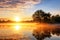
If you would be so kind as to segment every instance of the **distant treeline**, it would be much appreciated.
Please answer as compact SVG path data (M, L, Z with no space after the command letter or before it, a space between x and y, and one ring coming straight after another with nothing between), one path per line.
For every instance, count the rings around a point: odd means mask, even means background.
M33 22L32 20L28 21L30 20L25 21L21 21L17 22L16 21L8 20L7 21L3 20L1 21L0 19L0 23L32 23L30 22L34 23Z
M0 19L0 23L14 23L16 21L6 20L8 21L3 20L1 21Z
M55 15L51 15L51 13L50 12L46 13L42 10L37 10L32 16L34 22L38 22L49 23L60 23L60 15L59 14Z

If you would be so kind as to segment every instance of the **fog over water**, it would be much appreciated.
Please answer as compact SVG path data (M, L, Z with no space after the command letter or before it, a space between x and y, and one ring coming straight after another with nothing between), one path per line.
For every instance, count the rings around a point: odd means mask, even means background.
M60 31L59 30L60 30L60 24L39 24L39 23L37 24L37 23L0 23L0 39L17 39L17 40L20 40L21 39L21 40L37 40L37 38L35 37L36 34L35 33L37 33L38 32L40 34L40 38L41 40L60 40ZM34 34L34 35L33 35Z

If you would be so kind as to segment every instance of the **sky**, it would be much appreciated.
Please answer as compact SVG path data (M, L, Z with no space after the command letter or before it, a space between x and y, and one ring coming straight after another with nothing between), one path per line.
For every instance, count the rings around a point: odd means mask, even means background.
M25 18L28 19L32 18L33 13L37 10L40 10L41 9L46 12L49 12L53 15L59 14L60 12L60 0L0 0L0 18L13 18L17 16L18 17L23 18L21 19Z

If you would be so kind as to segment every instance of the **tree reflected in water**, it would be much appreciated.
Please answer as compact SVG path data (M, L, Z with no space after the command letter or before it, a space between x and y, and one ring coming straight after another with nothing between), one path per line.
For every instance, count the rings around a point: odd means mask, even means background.
M45 40L43 39L48 38L52 37L52 35L60 36L60 26L54 26L48 25L50 26L40 26L36 28L33 32L33 36L38 40Z

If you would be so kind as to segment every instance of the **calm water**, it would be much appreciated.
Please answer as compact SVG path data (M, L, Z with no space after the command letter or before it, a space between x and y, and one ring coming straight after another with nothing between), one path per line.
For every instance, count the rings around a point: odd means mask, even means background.
M6 40L4 39L11 40L15 39L18 40L38 40L36 39L43 40L60 40L60 24L44 24L30 23L0 23L0 39L2 40L2 39ZM39 37L38 35L39 33ZM37 37L38 37L38 38L37 39Z

